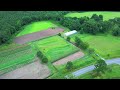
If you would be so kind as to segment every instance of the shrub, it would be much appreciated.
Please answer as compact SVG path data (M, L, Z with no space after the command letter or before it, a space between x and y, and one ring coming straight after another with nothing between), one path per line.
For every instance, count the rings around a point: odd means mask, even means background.
M61 33L57 34L60 36L61 36Z
M38 53L37 51L37 57L39 57L42 61L42 63L47 63L48 61L47 57L46 56L42 54L43 53L39 51Z
M80 38L76 37L75 36L75 40L76 46L77 46L81 45L79 44L83 42L82 41Z
M81 44L80 42L80 47L85 50L89 47L89 44L86 42L82 42Z
M89 48L88 51L89 54L92 54L96 51L92 48Z
M70 41L70 39L72 38L68 37L67 36L67 41L71 42Z
M73 67L73 63L70 61L68 61L66 65L66 69L69 70L71 70Z

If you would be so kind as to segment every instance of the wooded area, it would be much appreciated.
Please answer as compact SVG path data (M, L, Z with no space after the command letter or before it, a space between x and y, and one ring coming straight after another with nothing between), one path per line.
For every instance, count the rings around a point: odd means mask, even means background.
M64 17L64 15L72 11L0 11L0 45L7 42L16 32L20 31L23 26L28 24L32 22L38 21L49 20L58 21L59 23L65 27L69 28L70 30L74 30L74 29L80 32L80 33L84 33L95 34L93 35L100 33L110 32L112 34L116 36L120 36L120 18L110 19L112 20L107 21L103 21L103 16L101 15L97 16L99 15L93 14L94 15L90 18L88 17L76 18Z

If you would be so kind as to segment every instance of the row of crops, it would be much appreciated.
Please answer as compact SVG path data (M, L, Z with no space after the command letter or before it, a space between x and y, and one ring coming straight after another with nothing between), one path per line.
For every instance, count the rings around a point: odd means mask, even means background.
M35 59L36 51L31 48L31 46L27 45L28 46L24 45L26 46L21 47L11 50L4 51L0 52L0 75L12 69L16 69L19 65L19 67L26 64L31 62L35 60L34 57Z
M39 49L43 54L43 55L49 60L47 61L54 62L69 55L74 53L80 50L79 49L79 48L76 47L68 42L62 38L58 36L53 36L45 39L43 39L39 41L34 42L31 44L34 44L37 49L38 47L38 51Z

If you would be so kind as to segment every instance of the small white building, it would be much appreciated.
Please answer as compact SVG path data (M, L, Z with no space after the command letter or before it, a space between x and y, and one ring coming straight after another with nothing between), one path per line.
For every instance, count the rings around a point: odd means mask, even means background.
M72 31L64 33L64 36L69 36L74 34L78 32L75 30Z

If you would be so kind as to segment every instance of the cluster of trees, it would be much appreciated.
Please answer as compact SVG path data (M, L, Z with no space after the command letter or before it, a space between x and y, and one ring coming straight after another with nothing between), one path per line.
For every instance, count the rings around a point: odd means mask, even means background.
M96 72L98 73L102 72L103 74L104 72L107 68L107 65L105 61L100 59L99 61L98 59L95 65L94 64Z
M73 63L70 61L68 61L66 65L66 69L69 71L73 69Z
M71 38L68 36L66 40L69 42L70 42Z
M112 28L112 34L115 36L120 36L120 18L115 18L114 20L113 18L111 22L115 23L114 24Z
M87 42L83 42L80 38L76 37L75 38L75 43L77 47L79 47L84 50L88 49L89 45Z
M95 66L95 68L91 74L93 78L96 77L98 77L105 73L107 71L111 72L113 70L110 68L108 68L108 66L104 60L99 59L98 61L97 59L97 61L94 66Z
M107 21L103 21L103 15L101 15L93 14L91 18L85 16L85 17L78 18L74 17L75 18L67 17L63 17L65 18L61 19L60 24L61 24L66 27L67 27L72 30L76 30L80 32L81 33L87 33L95 35L99 33L103 33L112 31L112 34L116 36L120 36L120 18L117 18L111 19Z
M37 57L41 59L42 63L47 63L48 61L47 57L44 55L43 55L41 51L38 51L37 53Z
M74 17L75 18L67 17L66 17L59 22L64 26L67 27L72 30L74 30L74 29L80 32L81 33L88 33L92 34L103 33L107 30L105 29L108 29L109 24L107 27L105 24L105 23L109 23L104 21L103 20L103 16L101 15L97 16L99 15L93 14L91 18L85 16L85 17L78 18Z

